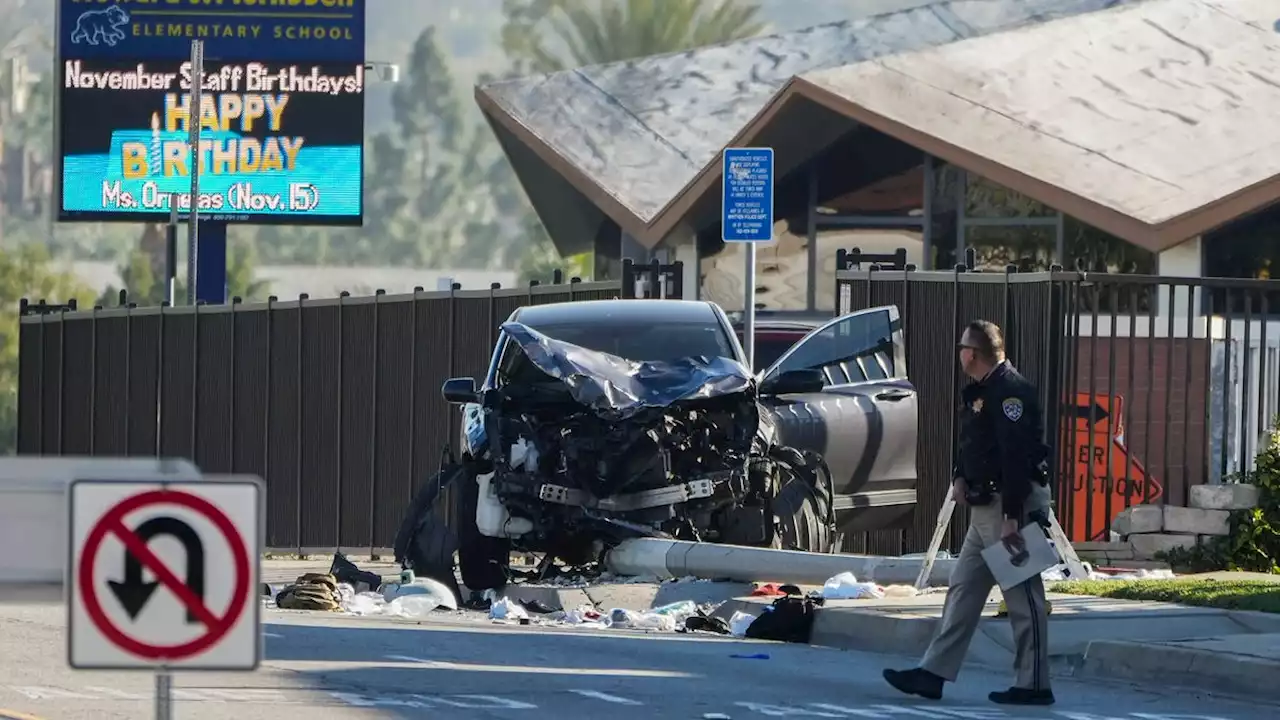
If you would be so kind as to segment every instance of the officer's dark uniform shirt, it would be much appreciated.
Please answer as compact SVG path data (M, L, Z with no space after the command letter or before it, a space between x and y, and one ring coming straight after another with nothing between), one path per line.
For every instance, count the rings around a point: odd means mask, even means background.
M971 489L987 485L1000 492L1005 517L1022 520L1023 506L1032 489L1032 482L1043 483L1040 466L1049 454L1043 442L1043 423L1036 388L1006 360L999 364L981 381L966 387L961 395L959 452L955 475L964 479Z

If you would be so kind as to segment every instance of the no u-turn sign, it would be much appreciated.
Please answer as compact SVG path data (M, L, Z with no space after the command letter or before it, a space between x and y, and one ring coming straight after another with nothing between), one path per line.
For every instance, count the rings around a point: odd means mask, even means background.
M70 515L68 629L70 666L77 669L160 669L255 670L260 659L260 604L257 598L262 520L262 484L256 477L229 477L190 483L79 480L71 484L69 502Z

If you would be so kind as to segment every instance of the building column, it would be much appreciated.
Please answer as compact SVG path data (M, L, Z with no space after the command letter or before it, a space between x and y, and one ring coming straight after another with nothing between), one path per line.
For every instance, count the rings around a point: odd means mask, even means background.
M1197 236L1157 254L1157 274L1162 277L1177 278L1203 278L1204 261L1201 237ZM1191 291L1185 286L1173 286L1172 303L1169 290L1161 288L1158 297L1158 312L1161 317L1172 315L1176 335L1184 335L1190 328L1183 327L1179 333L1179 321L1185 324L1188 313L1188 301L1193 302L1191 306L1197 315L1202 311L1201 294L1198 287Z

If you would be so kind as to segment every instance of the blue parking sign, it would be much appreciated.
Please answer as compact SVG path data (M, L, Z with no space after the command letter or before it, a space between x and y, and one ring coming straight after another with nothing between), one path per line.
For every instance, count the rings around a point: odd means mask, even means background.
M726 148L723 152L722 209L722 237L725 242L767 242L773 240L774 210L774 152L772 148Z

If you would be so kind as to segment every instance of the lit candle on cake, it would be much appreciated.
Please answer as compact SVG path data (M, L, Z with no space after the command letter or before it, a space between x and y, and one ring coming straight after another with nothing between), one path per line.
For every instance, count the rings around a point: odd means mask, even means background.
M162 142L160 128L160 117L158 112L154 112L151 120L152 138L149 163L150 166L148 174L159 174L161 169L162 157Z

